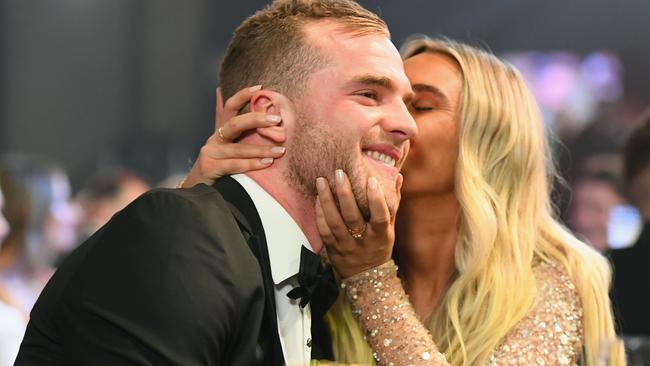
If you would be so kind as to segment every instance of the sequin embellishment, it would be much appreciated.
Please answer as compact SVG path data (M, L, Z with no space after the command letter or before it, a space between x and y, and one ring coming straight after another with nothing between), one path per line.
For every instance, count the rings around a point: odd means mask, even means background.
M392 260L382 265L346 279L342 282L341 287L345 290L353 312L365 333L366 340L373 349L373 356L380 366L400 365L425 365L448 366L445 355L439 352L428 331L420 322L404 291L397 274L397 267ZM489 365L547 365L560 366L575 365L580 356L582 344L582 309L577 292L565 271L556 265L544 262L537 264L534 269L537 289L535 304L530 313L515 325L494 351L487 363Z

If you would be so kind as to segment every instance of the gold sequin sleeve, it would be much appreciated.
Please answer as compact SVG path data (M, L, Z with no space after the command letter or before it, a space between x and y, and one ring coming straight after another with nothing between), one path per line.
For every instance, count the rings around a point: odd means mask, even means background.
M581 356L582 344L582 309L578 295L573 284L565 271L553 264L547 263L541 263L535 267L535 272L537 291L534 307L528 315L518 323L506 336L490 358L489 365L537 365L560 366L575 365Z
M397 266L391 261L383 265L343 280L341 285L345 290L354 315L358 320L365 334L366 340L373 350L373 355L380 366L401 365L411 365L444 366L448 365L444 355L439 352L428 331L420 322L404 291L397 274ZM572 283L566 274L554 265L544 263L536 266L535 271L537 290L535 304L530 313L509 332L491 356L488 365L574 365L580 354L582 335L582 312L578 296Z
M448 366L444 355L440 353L434 343L430 334L418 319L414 310L405 293L397 274L397 267L392 260L384 264L346 279L342 281L341 287L345 289L353 314L359 322L365 334L366 340L373 350L373 355L378 364L382 366L432 365L439 366Z

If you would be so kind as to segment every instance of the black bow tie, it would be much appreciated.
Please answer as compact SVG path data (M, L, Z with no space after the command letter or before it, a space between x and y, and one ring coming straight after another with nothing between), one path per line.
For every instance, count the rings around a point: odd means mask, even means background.
M290 299L296 299L300 298L300 307L303 308L311 301L311 307L312 315L316 314L322 316L334 303L338 295L338 287L336 283L331 265L323 265L322 261L319 255L302 246L301 253L300 267L298 275L298 281L300 286L293 289L286 294Z

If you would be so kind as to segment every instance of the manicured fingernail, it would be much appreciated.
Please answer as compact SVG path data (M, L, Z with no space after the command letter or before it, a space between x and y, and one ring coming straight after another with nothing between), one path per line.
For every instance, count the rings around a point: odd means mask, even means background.
M337 184L339 185L343 185L344 181L344 173L341 169L337 169L336 171L335 169L335 179Z
M271 164L274 160L273 158L263 158L259 160L262 165L267 165Z
M378 186L378 183L376 178L374 177L370 177L368 181L368 185L371 190L376 190Z
M286 148L282 146L276 146L270 149L273 154L283 154L285 152Z
M280 115L274 115L268 114L270 115L266 115L266 121L270 123L275 124L279 123L283 120L282 119Z
M325 179L322 177L318 177L316 181L317 190L320 192L322 192L325 190L326 186Z
M254 92L260 90L262 87L262 85L255 85L257 86L250 87L249 90L250 92Z

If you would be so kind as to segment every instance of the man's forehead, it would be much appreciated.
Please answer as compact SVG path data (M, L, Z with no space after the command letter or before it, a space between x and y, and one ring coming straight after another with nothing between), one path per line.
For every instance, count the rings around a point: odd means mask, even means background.
M365 28L333 19L323 19L319 20L314 20L306 22L301 29L310 41L323 44L330 42L337 43L345 39L361 37L367 35L374 35L384 37L388 39L390 38L387 28L385 32L381 32L374 28Z
M354 34L337 22L331 21L319 21L310 23L305 29L308 41L320 50L328 60L331 67L342 68L350 79L359 78L360 75L371 75L378 79L387 79L399 89L408 89L404 92L411 92L410 84L404 70L402 61L399 53L386 34L376 32L362 35Z

